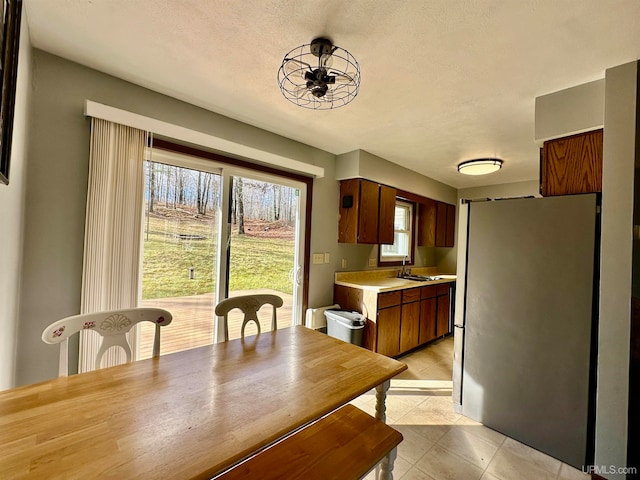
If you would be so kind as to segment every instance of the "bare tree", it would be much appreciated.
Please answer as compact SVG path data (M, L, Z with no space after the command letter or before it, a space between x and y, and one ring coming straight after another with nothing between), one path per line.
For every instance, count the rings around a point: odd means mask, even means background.
M155 163L147 162L149 173L149 191L148 210L150 213L154 212L155 201L156 197L156 180Z
M197 213L202 215L206 215L209 199L209 195L211 183L211 174L198 171L197 194L196 203L197 201Z
M273 192L273 214L275 222L280 220L282 203L282 188L280 185L272 184Z
M243 179L240 177L236 177L236 187L234 190L235 201L237 210L237 216L238 234L245 234L244 223L244 204L243 183Z
M170 195L171 181L171 175L173 167L165 164L162 168L164 172L165 182L165 208L169 208Z
M183 205L185 202L185 172L183 168L178 168L177 179L177 204Z

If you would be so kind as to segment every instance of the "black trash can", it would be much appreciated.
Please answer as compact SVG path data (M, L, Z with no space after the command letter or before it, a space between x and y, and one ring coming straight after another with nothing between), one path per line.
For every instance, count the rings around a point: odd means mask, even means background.
M333 337L355 345L362 346L363 333L365 324L365 319L364 315L359 313L345 310L327 310L324 312L327 322L327 334Z

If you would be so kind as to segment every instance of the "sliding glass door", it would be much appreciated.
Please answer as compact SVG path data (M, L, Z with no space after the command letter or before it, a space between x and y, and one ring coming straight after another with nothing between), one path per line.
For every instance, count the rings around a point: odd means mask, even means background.
M207 345L222 338L222 329L214 315L214 308L218 301L229 296L257 293L271 293L282 297L285 305L278 311L278 328L302 323L302 269L303 265L306 187L304 183L251 171L234 169L205 160L162 150L154 150L152 160L145 164L144 224L142 238L143 259L142 266L141 305L165 308L173 314L173 323L162 330L161 354ZM142 325L139 331L136 359L151 357L154 325ZM241 316L238 311L230 316L230 338L237 338L240 332ZM271 313L268 306L260 310L263 328L269 327ZM248 329L247 334L256 332Z

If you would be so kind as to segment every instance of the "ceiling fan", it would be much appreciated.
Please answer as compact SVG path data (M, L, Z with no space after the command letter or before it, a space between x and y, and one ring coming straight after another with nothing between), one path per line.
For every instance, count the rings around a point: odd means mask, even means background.
M303 107L313 109L332 109L345 105L354 99L358 92L360 83L360 72L358 63L349 52L336 46L327 38L316 38L311 43L295 48L286 55L278 72L278 83L283 94L289 101Z

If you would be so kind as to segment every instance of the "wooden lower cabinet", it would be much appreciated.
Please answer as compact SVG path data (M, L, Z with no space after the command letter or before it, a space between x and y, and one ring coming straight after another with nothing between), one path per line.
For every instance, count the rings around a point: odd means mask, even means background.
M334 302L340 304L343 309L369 313L365 328L363 346L386 356L395 357L449 333L450 303L449 283L378 293L365 293L363 289L334 285Z
M449 324L450 306L450 295L448 289L446 294L437 296L437 311L436 318L437 316L436 329L436 336L439 337L444 335L450 332Z
M409 303L403 303L401 310L401 320L400 343L400 354L416 347L420 344L419 340L420 318L420 300Z
M419 343L423 344L437 338L436 329L437 310L436 308L437 300L434 296L433 298L428 298L421 300L420 332L419 333Z
M376 352L388 356L397 356L400 352L399 348L400 344L401 326L401 306L398 305L393 307L385 308L378 311L377 320L377 345Z

